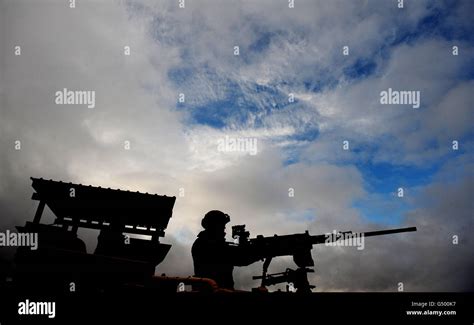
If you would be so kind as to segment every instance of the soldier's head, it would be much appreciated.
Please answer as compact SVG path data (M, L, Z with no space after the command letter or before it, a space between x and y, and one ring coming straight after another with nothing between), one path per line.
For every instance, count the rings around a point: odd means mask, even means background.
M225 226L230 220L230 216L218 210L211 210L205 215L201 222L201 224L204 229L209 232L216 233L224 233L224 237L225 235Z

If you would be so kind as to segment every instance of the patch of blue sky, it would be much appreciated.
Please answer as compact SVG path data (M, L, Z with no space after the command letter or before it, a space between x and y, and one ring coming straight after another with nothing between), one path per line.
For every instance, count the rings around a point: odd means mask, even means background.
M471 19L464 21L460 19L456 19L456 24L451 23L452 18L462 1L448 0L437 4L431 4L429 13L419 21L415 28L411 30L402 30L398 33L396 38L390 42L389 46L391 47L396 46L402 43L413 43L423 38L441 38L450 41L455 40L471 42L474 42L474 33L472 33L473 24ZM474 10L474 5L471 6Z
M327 71L321 71L315 67L315 71L312 78L305 78L301 80L294 80L294 84L298 86L299 82L306 91L317 93L332 89L336 87L339 83L339 79L331 72ZM312 69L312 67L308 67L308 71Z
M430 6L428 14L419 20L417 24L411 28L403 27L398 28L396 33L385 45L389 48L403 44L412 44L414 43L422 38L430 38L436 35L441 35L440 32L443 22L450 13L452 9L452 6L447 6L444 8L440 8L437 6Z
M369 193L367 197L354 202L353 207L359 210L362 216L372 222L383 223L389 225L396 225L402 222L404 214L411 209L410 200L406 199L407 195L416 195L416 189L430 184L444 165L458 156L464 155L466 151L460 148L459 150L451 150L441 158L432 161L424 166L404 165L397 165L385 162L381 163L368 162L355 164L362 175L364 180L365 189ZM463 177L464 173L458 173L458 176L454 171L451 175L452 182L460 179L458 177ZM398 188L403 188L404 194L403 198L398 197ZM472 141L472 136L470 136L471 140L465 138L465 141ZM456 168L462 170L462 166Z
M300 156L307 146L317 139L320 134L319 128L314 125L309 125L304 128L295 134L278 139L275 141L289 142L294 144L282 147L282 162L283 166L288 166L297 163L301 162Z
M210 102L203 106L192 108L190 112L190 119L191 123L209 126L218 129L228 126L230 119L234 123L245 124L247 121L250 113L249 109L236 109L235 101L230 99L223 100Z
M356 79L363 78L369 76L375 72L377 67L377 65L375 61L367 58L359 58L350 66L346 67L343 71L346 76L352 79Z
M358 210L360 214L366 221L395 227L400 226L404 220L404 216L412 207L405 198L396 196L384 195L368 195L368 197L353 202L352 207Z
M470 6L471 14L474 9L474 3L471 1L447 0L442 2L443 6L433 7L431 12L419 22L417 28L426 33L443 38L450 41L453 40L460 40L474 42L474 34L471 32L474 25L470 16L471 15L465 15L464 20L457 16L456 24L453 24L451 19L457 10L462 10L461 5L462 4ZM469 8L464 8L465 10Z
M268 51L273 39L279 35L279 31L264 31L257 27L254 31L254 35L256 36L255 40L245 47L237 43L239 46L239 55L240 63L244 65L249 65L254 63L263 58L267 55L269 55Z
M294 105L298 105L296 101L291 104L288 100L288 94L281 92L275 87L268 86L251 83L252 84L245 85L245 89L235 81L229 79L219 85L220 89L224 89L222 98L216 99L212 99L202 104L196 105L192 105L192 99L183 104L177 104L177 108L184 110L189 114L189 123L206 125L215 128L223 128L231 125L246 125L251 121L253 127L257 128L263 126L263 119L276 111L284 109L289 106ZM194 78L189 68L179 68L170 70L169 75L170 80L186 89L186 83L192 84ZM210 83L213 84L212 76L209 76Z
M402 223L405 213L411 209L410 201L405 198L399 198L397 195L398 188L402 186L405 195L410 195L413 188L431 183L433 177L442 165L442 162L424 167L403 166L386 163L376 163L372 162L360 163L350 164L350 166L355 165L361 173L364 181L364 187L367 192L367 196L353 202L352 207L358 210L363 218L370 222L382 224L389 226L397 226ZM300 162L299 158L300 148L291 147L285 150L286 155L283 162L285 166ZM445 157L444 163L450 158Z
M259 33L259 34L258 38L248 46L248 50L252 52L262 53L263 52L267 50L270 46L272 38L278 34L278 33L266 31Z
M293 103L289 103L288 98L288 94L282 93L284 92L279 91L277 87L272 85L265 85L253 83L249 85L252 93L257 94L269 101L268 104L269 104L268 108L272 107L273 108L283 108L292 104L296 103L297 97ZM245 93L241 94L245 96Z
M434 140L429 143L430 149L440 149L440 146L446 146L446 150L445 154L439 157L428 160L422 165L406 165L386 162L373 162L373 156L377 150L372 149L372 155L369 161L356 162L354 164L362 174L364 181L364 187L369 194L367 198L354 203L354 206L360 210L362 215L366 216L369 220L377 222L397 221L401 221L404 213L412 208L409 204L410 200L405 200L397 197L396 194L400 187L404 189L405 195L416 195L417 191L420 187L427 186L438 179L440 170L449 163L468 154L467 148L469 148L474 141L474 131L459 139L460 147L456 150L451 150L451 143L440 143ZM449 179L443 181L456 182L465 176L464 167L461 162L449 173ZM382 207L387 207L387 214L383 216L379 216L383 210L377 206L377 201L381 201ZM460 162L465 161L461 158ZM371 205L375 205L373 209Z
M422 164L418 164L398 163L397 161L389 162L385 161L381 162L375 159L378 151L377 144L370 146L363 146L353 150L356 154L358 149L362 153L368 154L367 159L350 161L350 163L358 168L362 174L368 191L371 192L386 193L395 192L398 187L403 187L405 188L425 185L431 182L434 176L444 164L456 157L465 153L465 149L453 150L448 149L451 143L441 144L434 140L427 144L426 151L440 149L440 146L446 145L447 149L444 155L438 158L427 160ZM462 142L467 141L472 141L472 135L462 138Z
M302 162L301 155L305 148L306 144L305 144L297 146L295 145L290 145L282 147L282 164L283 166L287 166L298 163Z
M418 167L420 166L394 164L386 162L377 163L372 161L366 162L357 162L354 164L361 173L363 177L366 187L369 192L386 193L391 193L396 192L399 187L406 188L424 185L430 183L434 174L438 171L442 163L438 162L432 164L428 166Z
M297 153L295 153L295 149L291 149L289 150L285 150L285 154L286 153L282 161L282 165L285 166L287 166L298 163L300 160Z
M176 85L181 85L193 77L195 71L192 67L188 66L180 66L178 67L174 67L169 69L167 75L170 81Z
M396 29L396 33L391 35L385 41L380 43L380 47L376 48L372 54L364 58L359 58L351 65L343 69L345 76L354 79L365 78L375 73L377 69L376 58L379 57L383 60L387 60L392 49L403 44L414 44L422 39L437 38L442 38L449 41L454 40L474 41L474 33L472 33L472 27L468 23L455 25L447 23L447 19L454 11L459 2L455 1L446 1L440 6L431 6L429 13L424 17L412 28L401 25ZM469 68L470 72L467 73L470 79L474 74L474 68Z
M474 57L473 57L469 59L464 67L465 68L461 70L459 75L458 78L460 80L474 80Z

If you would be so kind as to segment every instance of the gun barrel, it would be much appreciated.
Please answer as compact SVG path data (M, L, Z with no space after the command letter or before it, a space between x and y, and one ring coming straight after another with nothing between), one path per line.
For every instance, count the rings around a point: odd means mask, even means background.
M368 232L364 232L364 237L377 236L391 234L397 233L410 232L417 231L417 228L415 227L409 227L405 228L401 228L385 230L375 231Z
M400 228L384 230L365 232L358 233L365 237L378 236L398 233L409 232L417 231L417 227L408 227L404 228ZM328 242L328 240L331 242L337 240L337 235L335 239L333 235L332 236L328 238L331 234L326 234L322 235L319 235L311 236L311 242L313 245L316 244L322 244Z

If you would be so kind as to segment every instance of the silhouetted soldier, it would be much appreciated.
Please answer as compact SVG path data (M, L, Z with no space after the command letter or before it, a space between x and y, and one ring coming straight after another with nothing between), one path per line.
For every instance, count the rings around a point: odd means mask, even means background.
M207 213L201 221L201 225L205 230L200 232L192 247L192 253L194 264L195 276L198 277L210 278L216 281L220 288L233 289L234 283L232 274L234 266L246 266L260 259L261 258L241 247L231 245L225 241L225 226L230 220L229 215L217 210L212 210Z

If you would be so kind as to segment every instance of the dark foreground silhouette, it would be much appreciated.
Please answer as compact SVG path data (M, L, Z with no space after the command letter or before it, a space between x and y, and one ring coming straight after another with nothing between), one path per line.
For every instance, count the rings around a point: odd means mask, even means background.
M155 276L154 272L157 265L164 260L171 246L160 242L170 219L176 198L152 194L126 191L32 178L32 186L35 191L31 199L40 201L32 223L27 221L25 226L17 227L20 233L38 233L38 249L33 250L29 247L18 248L15 258L14 282L18 288L30 290L36 289L61 292L75 290L86 292L100 292L106 290L115 290L125 286L154 288L162 293L182 291L212 292L235 289L232 274L234 266L245 266L264 259L262 275L253 277L262 281L256 291L265 293L266 287L280 283L287 283L288 292L309 293L314 287L308 283L307 273L312 272L314 264L311 253L314 244L329 244L339 241L404 232L417 231L415 227L359 233L345 232L312 236L307 233L266 237L260 236L250 239L244 225L232 226L232 235L236 242L225 242L225 227L231 218L221 211L213 210L205 215L201 223L204 229L199 234L192 248L195 274L189 277ZM98 244L93 254L87 254L85 243L76 236L79 228L99 229ZM273 258L279 256L292 256L297 268L274 274L267 274L267 269ZM46 205L56 217L52 225L41 224L41 218Z
M177 277L170 275L155 275L155 269L165 258L172 246L161 242L171 216L176 197L103 188L32 178L34 193L32 199L40 201L33 221L17 227L19 233L38 233L38 248L18 247L10 280L0 282L0 311L10 319L18 319L17 304L25 299L42 301L53 300L57 302L57 316L62 319L108 319L177 318L186 319L227 317L234 319L256 318L301 319L332 319L335 315L329 313L329 306L337 302L352 313L351 319L364 309L363 317L380 318L383 300L406 307L415 294L347 294L342 297L338 294L311 293L314 286L309 283L306 275L313 270L312 247L316 244L329 244L344 240L416 231L415 227L357 233L341 232L313 236L307 233L251 238L244 225L232 226L233 242L225 242L225 228L231 217L221 211L213 210L206 214L201 223L203 227L192 247L195 275L187 277ZM260 280L260 285L250 292L235 291L232 274L234 266L245 266L264 259L262 274L253 278ZM266 274L273 257L292 256L297 268L274 274ZM92 254L87 252L85 243L77 236L78 228L100 229L97 246ZM42 224L41 218L46 205L55 214L54 224ZM267 287L281 283L287 283L287 292L268 292ZM458 295L454 298L462 304L472 300L472 295ZM399 307L393 314L394 319L406 319ZM173 313L177 306L184 309L183 313ZM373 306L363 309L364 300Z

